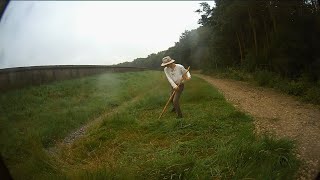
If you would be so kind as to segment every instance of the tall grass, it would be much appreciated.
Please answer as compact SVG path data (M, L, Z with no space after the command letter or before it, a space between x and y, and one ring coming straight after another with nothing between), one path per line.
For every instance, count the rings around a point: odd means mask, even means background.
M83 125L104 113L116 108L125 102L143 93L156 83L154 80L158 75L151 72L130 72L128 73L98 75L80 79L70 80L34 87L17 90L5 93L0 95L0 139L1 153L5 161L9 167L14 177L30 177L34 174L41 172L55 173L59 168L52 168L49 162L49 159L43 149L54 145L57 141L61 141L67 134Z
M15 179L134 179L234 179L248 178L261 179L292 179L298 167L298 162L293 154L293 142L286 140L277 140L269 136L256 136L253 132L254 127L251 118L235 109L232 105L228 104L220 93L204 81L195 77L185 85L185 89L181 98L181 106L184 118L178 120L174 113L166 112L162 118L157 119L169 96L169 85L162 72L140 72L136 73L108 74L81 79L74 81L67 81L54 84L11 92L1 96L1 101L16 109L0 106L7 113L0 115L7 118L0 121L6 126L1 126L1 151ZM57 154L48 153L42 149L52 145L71 131L108 110L115 110L104 118L102 122L89 129L86 135L78 139L71 145L60 145ZM17 102L19 98L23 98L24 93L30 96L22 105ZM50 98L50 92L60 94L61 99L56 96ZM43 118L49 116L58 117L53 119ZM63 113L67 108L70 113ZM9 99L17 99L11 103ZM83 99L79 100L79 93ZM129 101L135 97L136 101Z

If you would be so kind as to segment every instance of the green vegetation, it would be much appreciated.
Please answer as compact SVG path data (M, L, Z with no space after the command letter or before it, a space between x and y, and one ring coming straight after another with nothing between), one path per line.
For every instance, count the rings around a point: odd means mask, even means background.
M259 86L270 87L286 93L297 97L301 100L307 102L315 104L320 104L320 81L314 82L308 78L308 76L303 74L300 78L294 80L287 78L282 77L276 73L264 70L258 70L253 73L248 72L240 69L230 68L226 68L228 69L223 69L203 72L206 74L212 75L223 78L231 78L237 80L250 82Z
M269 136L259 136L254 133L254 126L250 117L238 111L231 105L227 103L222 95L214 88L204 81L195 77L187 83L181 101L184 119L176 119L174 113L166 112L160 121L158 117L169 96L169 86L162 72L141 72L98 75L82 79L73 80L19 90L1 95L1 152L15 179L46 179L50 178L83 179L103 179L107 178L122 179L177 179L181 178L196 179L210 179L214 178L231 179L251 178L260 179L292 179L298 167L298 162L293 154L293 142L281 139L277 140ZM44 148L53 146L55 141L59 141L69 133L98 116L112 111L99 124L95 124L89 130L86 135L78 139L71 145L57 145L58 153L48 153Z
M183 65L211 72L229 72L229 69L235 69L240 70L236 73L244 73L254 77L259 76L257 80L258 84L274 87L290 94L300 96L306 101L319 104L320 86L319 88L320 76L320 5L318 0L268 0L264 1L250 0L215 0L215 7L211 7L206 3L200 3L200 7L197 11L201 16L198 23L202 25L197 29L183 32L175 46L168 48L167 50L151 54L145 58L138 58L131 62L127 62L119 64L121 66L132 66L158 68L162 58L169 55Z
M159 77L155 74L150 72L136 73L131 72L120 74L107 74L100 76L94 76L80 79L64 81L36 87L32 87L1 94L0 99L0 114L1 154L11 169L13 174L18 174L22 177L28 177L28 174L39 171L39 167L47 167L46 160L47 159L42 149L52 146L57 141L59 141L69 133L106 111L110 111L136 96L142 94L155 84L154 79ZM143 83L138 83L143 79Z

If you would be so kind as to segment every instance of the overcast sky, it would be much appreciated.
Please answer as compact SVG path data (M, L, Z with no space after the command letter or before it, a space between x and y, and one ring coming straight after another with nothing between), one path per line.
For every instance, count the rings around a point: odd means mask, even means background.
M173 46L179 39L182 32L199 27L198 20L201 16L193 11L200 8L199 3L204 1L118 1L81 1L77 2L73 1L11 1L8 6L0 22L0 68L46 65L71 65L86 64L109 65L132 60L139 57L146 57L150 54L159 52ZM211 6L214 2L208 2Z

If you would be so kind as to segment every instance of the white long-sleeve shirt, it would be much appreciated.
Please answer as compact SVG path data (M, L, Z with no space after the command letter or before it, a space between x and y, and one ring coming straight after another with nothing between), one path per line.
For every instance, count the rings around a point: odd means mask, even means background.
M168 67L166 67L165 66L164 71L169 82L173 88L176 88L177 86L180 82L182 78L182 75L187 71L183 66L179 64L175 64L175 67L172 69ZM187 76L189 78L191 78L191 75L188 71Z

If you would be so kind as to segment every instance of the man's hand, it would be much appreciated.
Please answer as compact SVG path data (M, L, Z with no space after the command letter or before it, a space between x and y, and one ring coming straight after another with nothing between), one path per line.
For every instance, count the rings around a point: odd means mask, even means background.
M190 79L187 75L188 74L184 74L182 77L184 81L186 81Z
M179 88L179 86L176 86L174 89L176 92Z
M186 77L184 80L186 81L192 79L190 77Z

